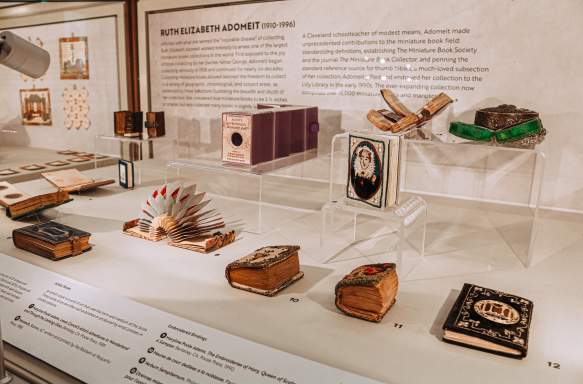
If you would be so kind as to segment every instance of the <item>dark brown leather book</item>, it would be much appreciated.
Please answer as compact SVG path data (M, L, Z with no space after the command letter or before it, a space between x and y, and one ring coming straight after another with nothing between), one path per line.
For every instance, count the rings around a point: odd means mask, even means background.
M27 194L19 190L8 182L0 182L0 205L6 208L6 215L13 219L17 219L34 214L42 210L54 207L72 201L69 196L68 192L60 190L54 192L33 196Z
M279 292L303 277L304 273L300 270L299 257L298 253L300 246L268 246L257 250L250 254L226 266L226 277L230 285L236 288L268 296L274 296Z
M152 138L153 137L160 137L165 135L165 116L164 112L146 112L146 119L145 126L148 133L148 137Z
M373 264L360 266L347 275L337 284L335 289L336 299L335 303L338 309L348 315L370 321L376 322L380 322L384 316L396 301L398 286L398 278L396 272L396 267L394 263L385 263L381 264Z
M59 260L66 257L76 256L91 249L91 245L89 243L90 233L55 222L51 221L45 223L28 226L14 230L12 234L13 241L15 246L41 256L55 260Z
M141 137L143 129L143 113L140 111L136 112L126 111L115 111L114 114L114 132L116 136L135 137Z
M466 283L451 310L444 324L443 341L483 351L518 359L526 358L528 347L529 329L532 317L533 305L532 301L507 293Z

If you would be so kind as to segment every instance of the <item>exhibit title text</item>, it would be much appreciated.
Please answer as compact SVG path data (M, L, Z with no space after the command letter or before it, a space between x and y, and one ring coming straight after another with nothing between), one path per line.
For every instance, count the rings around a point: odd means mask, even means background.
M260 21L252 21L254 22L240 23L219 24L211 25L193 26L174 28L168 28L160 30L162 37L168 36L185 35L189 35L202 33L223 32L236 31L255 30L260 28Z

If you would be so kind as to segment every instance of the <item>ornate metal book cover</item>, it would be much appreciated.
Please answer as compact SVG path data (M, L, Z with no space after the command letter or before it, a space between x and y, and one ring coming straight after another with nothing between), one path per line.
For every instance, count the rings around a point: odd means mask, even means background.
M529 331L532 316L533 304L530 300L503 292L466 283L448 316L443 327L445 331L443 341L501 355L516 358L523 358L527 355Z

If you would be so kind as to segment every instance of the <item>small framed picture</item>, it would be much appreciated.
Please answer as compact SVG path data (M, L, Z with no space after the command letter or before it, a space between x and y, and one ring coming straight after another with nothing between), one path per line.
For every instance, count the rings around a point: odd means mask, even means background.
M71 79L89 79L89 71L88 42L87 37L70 37L68 38L60 38L59 41L60 63L60 78L64 80Z
M21 115L21 120L23 125L44 125L48 126L52 125L51 103L50 98L50 92L48 88L43 89L20 89Z

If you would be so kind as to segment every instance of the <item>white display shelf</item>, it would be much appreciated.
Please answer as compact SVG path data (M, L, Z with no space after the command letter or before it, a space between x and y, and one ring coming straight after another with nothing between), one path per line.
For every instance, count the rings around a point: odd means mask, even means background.
M320 213L297 215L284 219L283 215L293 215L288 211L276 212L280 219L273 231L259 235L245 233L234 243L214 253L207 255L127 236L120 232L123 222L135 217L142 203L163 180L163 165L158 169L145 169L144 184L131 191L112 186L90 196L82 196L58 208L64 215L58 220L64 224L92 232L92 250L80 256L55 262L15 248L8 237L12 230L25 225L0 216L0 252L93 286L124 296L153 307L274 348L388 383L417 383L434 382L487 384L512 382L577 384L581 382L583 367L580 360L583 337L578 331L583 316L572 308L580 308L583 302L577 290L580 278L583 220L574 217L569 220L558 216L546 221L542 235L549 246L536 249L538 254L546 252L558 255L541 264L525 270L517 262L504 268L478 274L474 268L463 271L460 260L451 263L457 270L455 275L436 270L435 255L428 252L438 244L444 246L458 245L469 258L478 259L477 253L498 254L498 248L489 247L490 238L477 238L450 225L429 229L435 222L429 221L424 261L400 281L397 301L379 324L345 316L334 306L334 288L338 281L356 267L369 262L386 262L384 254L366 260L356 251L327 263L320 263L319 242ZM505 291L533 300L535 307L527 359L515 360L444 343L440 339L442 325L464 282ZM272 298L231 288L225 278L225 265L262 246L276 244L300 244L300 263L305 277ZM458 205L448 200L431 203L429 213L460 215ZM244 215L244 208L218 197L211 204L221 212ZM18 184L19 189L32 193L46 187L43 179ZM88 171L92 178L107 176L107 168ZM467 217L470 224L482 219L468 211ZM559 364L561 369L550 368L548 362ZM266 333L265 318L269 318L270 331ZM241 188L245 185L233 183L231 188ZM296 191L285 190L290 199ZM461 230L472 230L463 222ZM406 266L408 257L404 253L403 259Z

